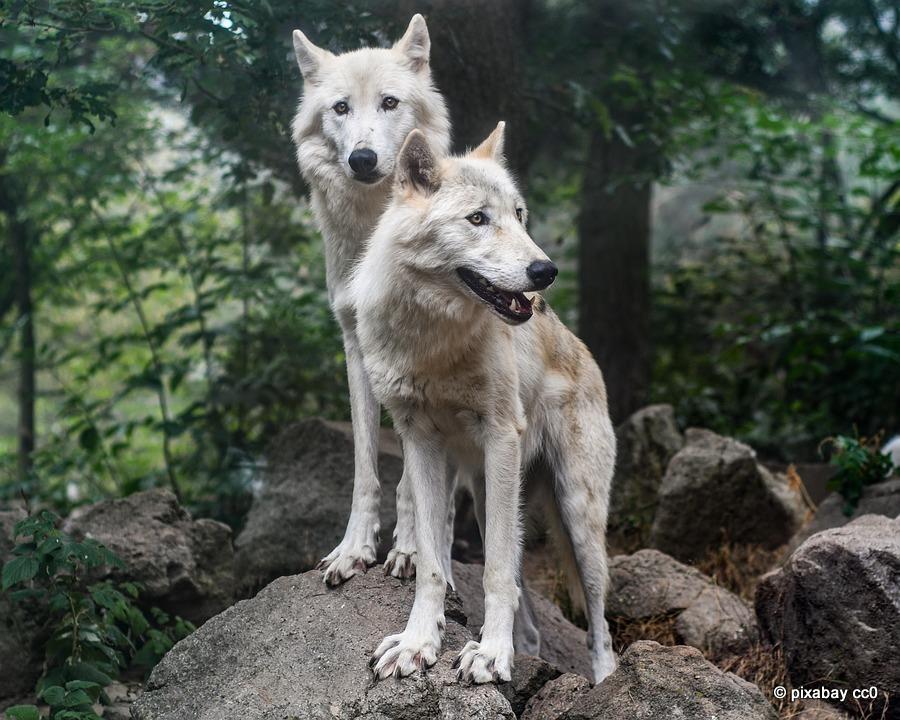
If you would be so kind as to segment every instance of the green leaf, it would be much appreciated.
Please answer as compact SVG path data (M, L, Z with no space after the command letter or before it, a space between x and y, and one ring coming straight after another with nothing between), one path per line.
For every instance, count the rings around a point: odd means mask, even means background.
M40 720L40 715L37 707L32 705L18 705L7 708L5 712L7 718L11 720Z
M2 573L2 588L4 591L13 585L30 580L37 574L40 566L39 562L35 557L25 556L12 559L4 565Z
M89 663L80 662L74 663L68 668L68 675L76 680L91 682L101 686L106 686L113 682L112 677L102 671L93 664Z
M79 680L73 680L75 681L70 681L65 684L65 689L69 691L78 690L98 689L101 687L98 683L89 681Z
M44 689L39 697L53 707L62 703L66 695L66 691L62 686L54 685Z
M89 695L83 690L76 690L66 694L64 702L66 707L72 708L84 705L91 705L92 701Z

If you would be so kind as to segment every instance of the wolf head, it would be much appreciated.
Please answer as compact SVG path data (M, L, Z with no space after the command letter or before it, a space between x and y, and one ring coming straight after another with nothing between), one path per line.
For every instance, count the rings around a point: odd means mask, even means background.
M558 269L531 238L526 229L527 209L522 196L504 165L503 152L504 125L502 121L486 140L468 155L441 159L424 134L416 130L410 133L399 153L392 207L386 215L396 208L404 226L419 229L407 235L410 239L402 261L419 276L429 278L438 297L442 291L448 295L436 302L451 302L460 297L469 302L485 304L511 325L526 322L532 315L531 300L523 293L543 289L552 284Z
M304 94L293 123L293 137L298 149L298 162L310 183L324 174L372 185L393 175L398 151L409 132L418 126L428 133L437 147L446 150L449 143L449 122L444 101L433 85L429 65L430 39L423 16L417 14L412 19L403 37L391 48L367 48L336 55L316 46L298 29L293 32L293 42L297 61L304 79Z

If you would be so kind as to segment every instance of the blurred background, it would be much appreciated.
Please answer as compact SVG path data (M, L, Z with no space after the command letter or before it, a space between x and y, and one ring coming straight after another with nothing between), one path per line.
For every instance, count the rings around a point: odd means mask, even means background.
M349 410L340 334L327 306L322 249L294 160L289 125L303 86L289 42L293 27L332 51L392 43L416 11L425 14L431 34L433 74L451 109L456 150L478 143L501 118L507 121L508 156L529 201L532 235L563 268L548 297L562 319L585 340L605 373L616 423L650 401L672 403L682 426L700 425L743 439L771 462L815 461L823 438L898 432L900 408L900 6L897 0L592 0L438 0L334 3L327 0L131 2L1 0L0 5L0 504L23 493L61 509L154 486L172 487L195 512L241 526L266 442L288 422L310 415L346 420Z

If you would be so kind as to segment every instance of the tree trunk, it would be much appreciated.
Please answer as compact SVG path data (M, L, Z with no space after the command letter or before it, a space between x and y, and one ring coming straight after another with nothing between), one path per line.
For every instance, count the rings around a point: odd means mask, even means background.
M525 54L524 41L530 8L529 0L426 0L403 3L393 9L407 22L413 12L421 12L426 18L432 45L430 62L435 83L446 99L450 111L454 152L460 152L477 145L490 134L500 120L506 121L505 152L509 166L523 184L533 154L531 150L533 141L525 96Z
M15 291L19 330L19 376L17 397L19 410L18 427L18 481L25 482L30 475L32 467L32 456L35 446L36 353L36 347L33 318L31 258L28 225L14 217L9 217L8 227L9 237L15 270Z
M608 139L600 128L592 132L588 161L582 188L581 209L578 223L579 243L579 334L593 354L604 373L613 421L618 424L645 402L650 380L651 360L649 317L649 265L651 185L646 175L647 162L646 151L626 145L616 134ZM618 184L609 187L614 178Z

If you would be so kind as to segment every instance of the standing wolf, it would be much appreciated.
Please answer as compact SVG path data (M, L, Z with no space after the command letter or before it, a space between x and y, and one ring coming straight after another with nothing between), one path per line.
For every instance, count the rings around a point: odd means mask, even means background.
M544 497L543 509L561 530L562 551L573 557L583 590L590 627L594 679L599 682L616 667L604 611L607 572L605 536L608 499L616 448L601 372L583 344L568 331L539 295L532 300L523 293L545 288L553 281L557 269L527 234L525 203L502 163L503 123L468 157L442 159L422 132L412 131L400 152L392 201L381 218L353 278L349 294L340 299L353 307L337 311L355 313L360 346L376 398L389 409L402 439L414 504L417 575L415 602L404 632L385 638L373 656L375 676L406 675L435 663L440 649L447 573L442 561L443 527L454 467L472 483L485 543L485 618L480 640L467 643L458 659L460 678L477 682L509 680L513 657L513 620L521 599L517 581L521 555L520 473L541 455L555 476L550 481L532 478L527 491Z
M377 444L380 412L364 370L352 309L345 300L351 268L389 200L398 150L412 128L421 128L438 150L448 151L450 127L445 103L433 85L429 66L430 38L423 17L414 15L403 37L390 49L369 48L336 55L314 45L297 29L293 35L295 53L304 81L304 94L291 127L300 169L311 189L312 206L325 242L327 286L331 303L341 327L347 363L354 440L355 472L351 513L343 541L320 562L327 584L336 585L374 563L379 527L380 488L377 473ZM398 488L397 521L394 546L388 561L393 575L411 575L415 550L408 482L404 477Z

